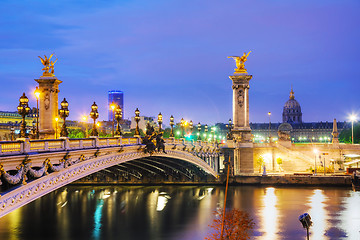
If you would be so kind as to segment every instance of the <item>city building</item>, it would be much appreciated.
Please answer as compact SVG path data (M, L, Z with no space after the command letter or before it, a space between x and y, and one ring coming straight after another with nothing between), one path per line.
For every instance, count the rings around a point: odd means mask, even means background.
M139 129L143 130L145 133L146 126L149 121L150 125L154 127L154 128L157 127L157 122L155 121L155 117L152 117L140 116L139 125ZM136 124L135 117L131 117L131 122L130 129L134 129L136 128Z
M108 91L108 104L109 108L108 117L108 121L113 121L113 112L111 108L110 109L110 105L114 103L115 105L119 105L122 110L122 120L124 117L124 95L122 91L116 90L110 90L112 91Z
M13 134L13 138L16 138L20 131L20 125L22 121L22 116L15 112L4 111L0 111L0 140L11 140ZM27 132L30 133L36 122L36 108L32 108L30 112L25 118L26 123L27 127Z
M282 123L249 123L252 130L253 138L255 142L268 142L270 136L272 141L278 141L278 131L280 130L290 132L290 140L293 142L331 142L332 138L333 121L308 122L306 123L302 121L302 114L301 107L299 103L295 98L293 89L291 87L290 95L289 99L285 103L283 108L282 119L283 119ZM337 122L337 126L339 134L343 129L351 128L351 123L343 122Z

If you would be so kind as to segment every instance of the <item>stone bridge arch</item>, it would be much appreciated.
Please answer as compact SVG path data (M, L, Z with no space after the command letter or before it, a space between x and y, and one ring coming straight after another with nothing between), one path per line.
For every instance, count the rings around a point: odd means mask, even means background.
M201 158L195 152L187 151L182 148L177 150L176 145L171 145L167 144L166 149L166 154L157 152L152 155L146 154L142 151L143 145L138 145L114 147L103 149L91 149L75 151L65 154L67 152L40 154L31 156L29 161L34 158L30 166L39 168L45 164L44 158L50 158L51 167L63 168L44 175L27 183L25 182L16 188L2 194L0 198L0 217L45 195L84 177L116 165L133 161L133 160L140 161L145 158L153 158L176 159L184 161L194 165L206 173L216 177L217 173L214 168ZM61 160L60 154L68 156L67 160L65 157ZM58 160L60 164L54 164ZM54 159L53 163L51 158Z

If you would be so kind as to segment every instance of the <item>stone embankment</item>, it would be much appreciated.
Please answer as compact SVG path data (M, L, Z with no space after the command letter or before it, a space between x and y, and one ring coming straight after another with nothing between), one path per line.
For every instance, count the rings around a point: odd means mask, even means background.
M230 184L235 185L243 185L247 184L262 185L293 185L324 186L328 185L329 186L351 186L351 178L349 175L329 176L299 175L291 174L287 174L282 176L235 176L230 179Z

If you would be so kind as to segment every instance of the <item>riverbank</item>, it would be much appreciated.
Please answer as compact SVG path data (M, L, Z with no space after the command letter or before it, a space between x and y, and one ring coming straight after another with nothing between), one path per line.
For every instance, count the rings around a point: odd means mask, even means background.
M293 186L299 185L302 186L340 186L351 187L351 177L348 175L323 176L286 174L284 175L270 175L264 176L258 175L234 176L229 178L229 185L261 185L284 186L288 185ZM209 177L209 178L196 181L179 181L175 182L171 181L155 181L157 180L149 181L130 181L126 182L114 181L84 181L80 180L72 183L72 185L221 185L225 184L226 178L225 176L220 176L220 178L215 178Z

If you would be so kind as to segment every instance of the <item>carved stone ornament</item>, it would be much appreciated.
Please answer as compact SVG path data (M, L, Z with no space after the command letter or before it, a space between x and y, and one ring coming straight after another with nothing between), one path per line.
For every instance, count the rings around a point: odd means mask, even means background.
M243 89L239 89L237 93L237 98L238 104L241 108L244 104L244 91Z
M47 110L48 110L50 106L50 98L49 93L46 93L44 101L46 111Z

